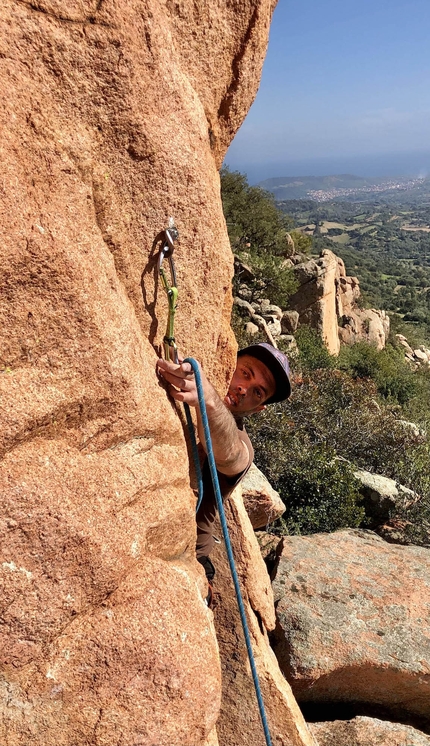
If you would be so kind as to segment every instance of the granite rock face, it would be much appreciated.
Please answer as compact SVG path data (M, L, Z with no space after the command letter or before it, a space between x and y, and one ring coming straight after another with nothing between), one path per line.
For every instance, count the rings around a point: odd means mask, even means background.
M318 742L318 746L429 746L430 742L429 736L409 726L368 717L360 716L351 720L315 723L310 725L310 729Z
M338 271L337 257L330 251L325 250L319 259L310 259L294 266L293 270L295 278L299 283L299 287L295 294L288 299L289 310L296 311L299 315L299 324L306 324L318 330L331 354L338 354L340 346L337 330L336 301L336 279Z
M385 312L373 309L360 309L357 303L360 296L359 282L357 278L347 276L343 260L329 250L323 250L319 259L307 259L294 264L294 275L299 284L297 292L289 298L289 309L299 314L299 324L305 324L317 329L331 354L338 355L341 343L350 344L364 340L373 344L379 349L384 348L389 331L389 318Z
M429 694L430 684L430 554L426 548L389 545L370 531L344 530L330 534L319 534L307 537L285 537L274 584L278 623L275 635L275 652L299 702L352 702L371 703L401 716L420 718L426 727L430 726Z
M194 746L217 741L213 731L220 703L220 664L211 614L202 602L207 591L201 569L194 559L195 508L182 425L154 372L165 328L167 304L155 272L160 233L172 214L181 235L175 252L181 300L175 336L182 353L196 356L222 392L234 365L235 344L230 329L232 259L220 201L218 167L256 92L267 40L273 0L245 1L238 6L220 0L184 1L120 0L5 0L0 10L1 172L0 364L1 428L0 432L1 598L1 697L0 742L6 746L107 746L120 745Z

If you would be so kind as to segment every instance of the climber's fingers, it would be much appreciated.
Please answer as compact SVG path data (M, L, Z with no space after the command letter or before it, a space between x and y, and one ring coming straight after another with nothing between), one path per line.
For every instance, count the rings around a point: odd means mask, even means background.
M194 382L194 374L190 363L180 361L178 364L160 358L157 362L157 371L162 377L180 389L183 381Z
M181 361L177 364L161 359L157 363L157 372L169 386L169 392L176 401L187 403L191 406L196 406L198 401L197 390L193 371L191 365Z

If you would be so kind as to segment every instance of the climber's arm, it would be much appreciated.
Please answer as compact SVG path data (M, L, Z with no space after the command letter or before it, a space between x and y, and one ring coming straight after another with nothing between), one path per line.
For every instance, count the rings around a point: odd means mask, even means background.
M202 370L200 368L203 389L213 448L214 457L218 471L228 476L239 474L246 469L249 462L249 454L247 446L239 436L235 420ZM197 412L197 425L200 440L206 452L206 446L198 402L197 392L194 374L189 363L176 364L160 359L157 364L158 372L169 385L169 393L175 400L196 408Z

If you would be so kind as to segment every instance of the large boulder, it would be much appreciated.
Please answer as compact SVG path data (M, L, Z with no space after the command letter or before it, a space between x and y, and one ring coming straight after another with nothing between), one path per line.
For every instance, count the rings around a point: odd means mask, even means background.
M161 232L172 214L181 235L175 252L180 292L176 337L182 353L196 355L222 393L234 364L235 344L230 328L232 259L221 205L218 170L229 144L256 94L273 6L271 0L245 0L238 6L222 0L153 3L148 0L39 0L35 2L4 0L0 12L1 169L0 368L2 415L0 435L1 595L1 692L0 743L10 746L134 745L195 746L213 741L221 690L219 656L201 567L195 560L195 507L182 424L154 371L166 324L167 304L156 268Z
M254 529L265 527L269 524L272 523L285 512L286 507L281 499L279 494L271 485L265 476L254 463L253 463L242 481L242 489L244 504Z
M398 512L401 507L406 508L418 499L416 493L402 485L400 485L394 480L387 477L369 472L358 468L353 474L360 482L359 492L362 496L362 504L365 510L366 516L370 519L373 528L389 520L392 514L397 511Z
M290 310L292 311L285 311L282 316L281 322L282 332L286 334L294 334L297 328L299 321L299 313L296 311Z
M345 344L351 345L361 341L366 341L374 346L379 350L384 349L389 334L390 324L388 315L384 310L370 309L361 309L357 307L344 314L340 317L339 336L341 341Z
M330 722L313 723L309 726L317 741L319 746L430 746L430 737L410 726L363 716L359 716L351 720L338 720Z
M336 302L336 291L337 257L330 251L324 251L319 259L310 259L303 263L295 265L293 269L295 278L299 285L298 291L289 298L289 310L297 311L300 324L306 324L318 330L329 350L333 354L338 354L340 348L337 327Z
M352 344L362 341L366 341L379 349L383 349L388 338L390 326L388 314L384 310L372 309L361 309L358 303L361 294L358 279L354 277L347 277L344 261L337 256L338 268L336 283L336 307L339 324L338 334L340 339L344 344Z
M299 702L348 702L371 703L375 707L406 717L421 718L424 725L430 727L429 691L430 687L430 553L424 548L389 545L370 531L351 530L305 537L285 537L273 586L277 609L278 622L275 637L275 652Z

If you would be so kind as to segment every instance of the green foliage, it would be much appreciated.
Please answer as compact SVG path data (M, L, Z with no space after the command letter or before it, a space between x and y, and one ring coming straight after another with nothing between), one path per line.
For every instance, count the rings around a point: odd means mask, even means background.
M333 368L336 362L336 358L329 353L320 336L315 330L307 326L302 326L297 331L295 335L296 342L299 350L298 365L304 371L310 371L320 369Z
M403 352L389 343L384 350L379 351L373 346L365 342L360 342L350 347L344 346L341 350L338 363L339 368L346 371L355 378L371 378L376 382L378 393L384 397L403 405L415 397L419 391L419 383L417 377L405 360Z
M283 267L279 259L268 253L255 253L252 257L251 261L252 269L256 279L247 283L250 288L253 292L253 298L269 297L272 302L277 305L283 307L287 306L288 298L297 290L297 283L289 267Z
M253 432L253 442L257 449L256 461L271 483L279 492L286 505L286 510L281 519L274 527L274 531L280 533L299 534L332 531L343 527L360 525L364 517L364 513L357 503L359 499L358 484L350 465L336 460L334 450L324 443L312 443L309 438L305 441L292 432L290 419L287 410L269 408L261 417L258 432Z
M220 171L222 204L232 249L236 251L245 250L250 253L261 253L269 251L274 255L281 256L285 255L287 245L286 233L291 224L291 220L283 216L277 208L272 194L254 186L249 186L245 175L236 172L232 172L224 166Z
M311 253L312 245L312 237L301 232L297 230L291 230L290 235L294 243L296 253L307 254Z
M416 349L422 345L428 345L428 336L424 325L406 323L400 315L396 313L390 313L390 342L394 345L398 345L394 335L401 334L406 337L412 349Z
M297 283L290 268L283 266L282 260L288 252L287 229L291 225L288 217L283 217L276 207L273 196L258 187L249 187L245 176L237 172L231 172L225 167L221 171L221 191L224 213L230 240L232 247L246 263L250 265L254 274L254 280L246 282L253 293L253 299L269 296L273 303L285 307L289 296L296 291ZM235 279L236 284L240 284L240 276Z
M361 513L356 512L356 485L351 480L351 465L390 477L415 491L420 497L419 501L401 514L412 521L411 536L418 543L425 541L425 527L430 520L430 440L426 434L418 435L415 430L402 421L402 414L399 407L385 406L379 401L375 383L370 380L354 379L346 373L336 370L325 369L316 371L296 381L291 399L283 405L272 405L261 415L250 419L247 428L256 449L256 462L278 490L288 506L285 527L290 532L310 532L358 525ZM343 482L342 491L346 502L342 504L342 495L336 491L336 480L341 480L344 472L347 483ZM322 517L318 517L317 500L321 500ZM336 507L333 513L328 510L331 499ZM334 456L345 461L334 461Z

